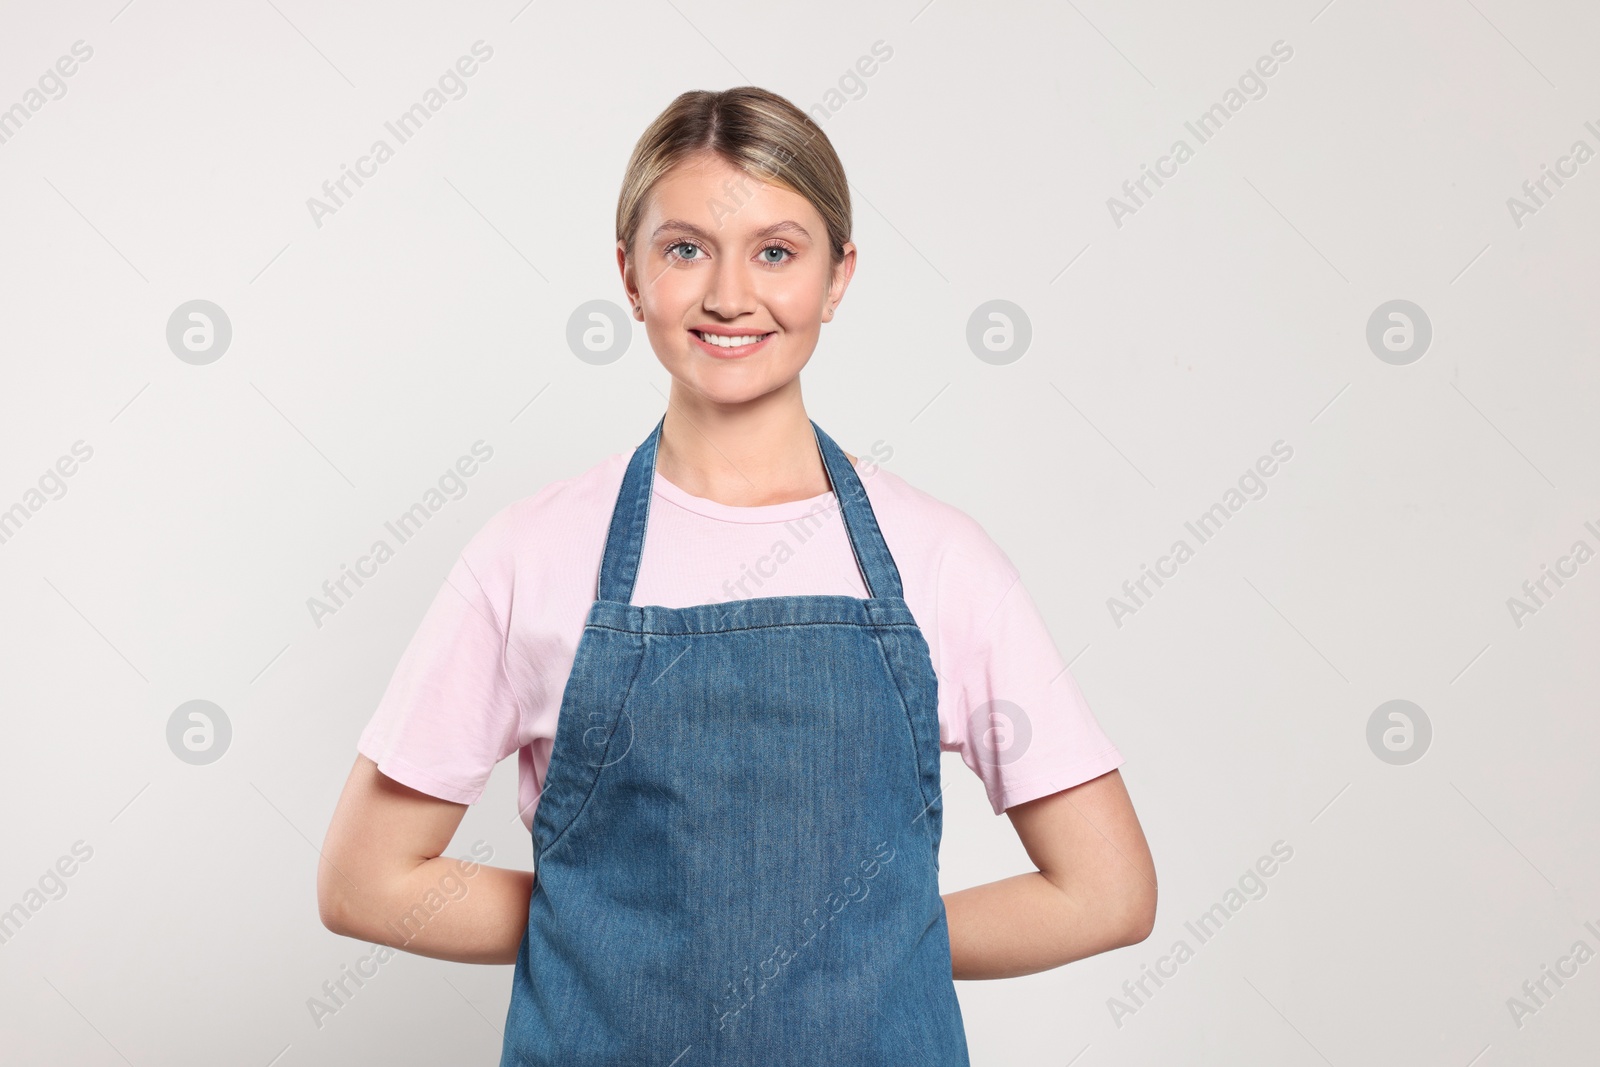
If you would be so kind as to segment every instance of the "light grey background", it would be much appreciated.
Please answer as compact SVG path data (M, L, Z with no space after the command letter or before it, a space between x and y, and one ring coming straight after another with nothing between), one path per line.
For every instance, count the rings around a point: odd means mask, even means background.
M567 317L585 301L624 301L612 253L614 199L634 138L680 90L757 83L817 109L852 179L860 269L803 378L810 413L848 450L892 446L890 470L975 516L1010 554L1113 741L1160 870L1160 917L1147 942L1026 979L958 984L975 1064L1558 1064L1594 1055L1600 962L1590 960L1519 1026L1507 1002L1582 941L1599 951L1595 692L1600 561L1590 560L1518 625L1507 603L1580 541L1600 548L1594 419L1600 160L1590 160L1520 220L1507 202L1581 140L1600 150L1599 13L1580 2L1308 0L1304 3L750 5L681 0L626 5L110 2L6 6L0 33L0 108L12 107L80 39L94 54L0 146L1 509L13 507L81 439L93 455L1 545L3 910L40 900L0 948L7 1064L495 1063L512 972L398 954L319 1028L307 1003L371 948L321 929L314 904L316 852L365 723L401 651L464 541L498 508L638 442L662 411L668 380L639 331L618 361L594 366L567 348ZM945 891L1030 869L1007 820L993 816L971 771L946 756ZM336 615L316 627L305 604L481 438L495 455ZM345 205L316 225L306 205L480 38L494 55ZM1136 614L1117 623L1107 605L1280 439L1294 454ZM485 841L500 866L532 866L507 759L450 849ZM230 348L207 366L180 361L165 341L168 316L194 298L215 302L232 323ZM223 708L233 735L220 761L194 767L168 749L173 711L197 698ZM1421 760L1392 766L1368 748L1368 719L1395 698L1423 708L1433 736ZM1368 348L1368 317L1397 298L1424 309L1433 337L1421 359L1394 366ZM1022 308L1033 336L1021 358L996 366L968 348L968 317L997 298ZM1206 144L1184 129L1280 40L1293 54ZM1280 840L1294 852L1209 942L1187 929ZM1117 226L1106 201L1183 137L1195 155ZM1182 939L1195 953L1119 1021L1111 1004ZM28 897L78 842L93 853L46 897ZM845 76L881 40L893 56L857 84Z

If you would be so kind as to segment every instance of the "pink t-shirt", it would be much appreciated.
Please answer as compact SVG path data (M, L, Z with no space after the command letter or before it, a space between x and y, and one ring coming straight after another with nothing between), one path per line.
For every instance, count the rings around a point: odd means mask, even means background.
M524 824L531 828L551 753L561 700L591 604L613 507L632 448L508 506L492 517L462 551L399 662L357 746L386 775L421 792L466 805L479 800L495 764L515 751L519 756L519 807ZM1124 761L1098 725L1009 558L966 513L923 492L863 455L855 467L901 576L904 598L927 641L937 678L941 750L954 751L980 777L994 813L1103 775ZM867 595L832 493L766 506L736 507L693 496L657 474L632 603L679 607L757 597L824 594Z

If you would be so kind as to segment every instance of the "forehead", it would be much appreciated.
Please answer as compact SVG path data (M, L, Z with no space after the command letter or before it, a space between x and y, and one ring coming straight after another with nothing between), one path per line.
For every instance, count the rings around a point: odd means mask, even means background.
M820 233L821 217L805 197L784 186L767 181L711 153L703 153L680 162L657 181L650 194L644 214L642 231L648 235L665 220L682 220L714 232L736 236L765 228L779 221L794 220L812 234Z

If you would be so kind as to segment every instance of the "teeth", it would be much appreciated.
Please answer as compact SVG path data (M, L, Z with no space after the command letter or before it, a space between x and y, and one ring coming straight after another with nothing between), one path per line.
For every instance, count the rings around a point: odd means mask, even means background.
M695 331L698 337L708 343L727 348L756 343L764 338L766 334L731 337L727 337Z

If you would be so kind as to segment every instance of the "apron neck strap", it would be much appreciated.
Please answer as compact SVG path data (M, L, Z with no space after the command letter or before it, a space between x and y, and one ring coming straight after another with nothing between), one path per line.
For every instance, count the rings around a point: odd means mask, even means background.
M635 450L623 478L611 519L599 574L598 599L630 604L636 581L653 490L658 446L665 416ZM809 419L855 557L870 598L903 597L899 571L883 538L860 477L837 444Z

